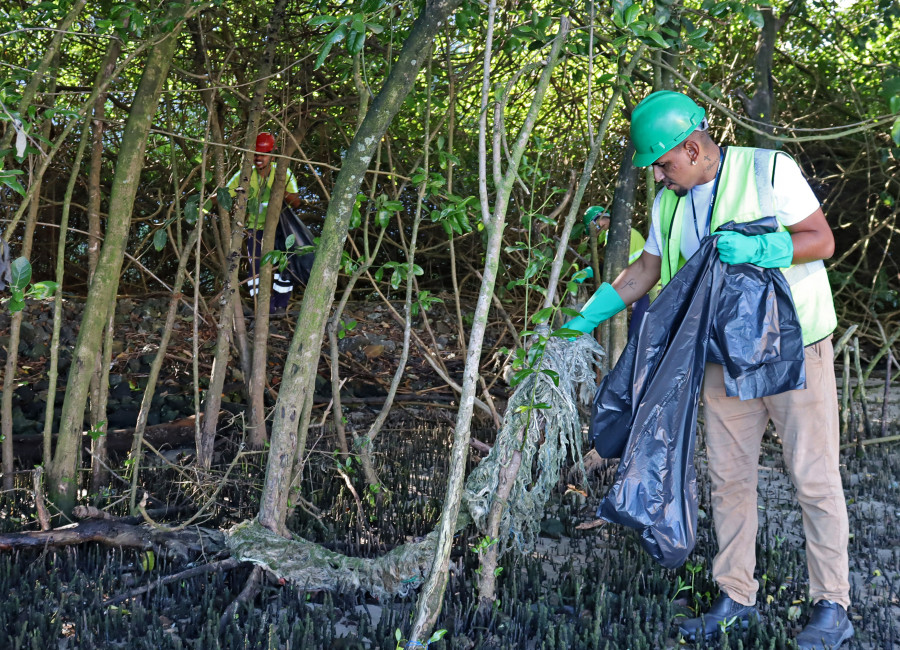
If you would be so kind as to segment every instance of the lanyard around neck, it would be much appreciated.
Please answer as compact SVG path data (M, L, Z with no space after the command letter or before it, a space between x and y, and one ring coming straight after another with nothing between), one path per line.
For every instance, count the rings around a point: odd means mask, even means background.
M693 195L693 189L690 191L694 226L698 242L708 233L711 227L711 220L714 208L718 188L722 170L724 166L725 158L725 151L719 146L720 155L720 159L715 178L710 200L709 206L704 224L703 235L701 233L694 204Z

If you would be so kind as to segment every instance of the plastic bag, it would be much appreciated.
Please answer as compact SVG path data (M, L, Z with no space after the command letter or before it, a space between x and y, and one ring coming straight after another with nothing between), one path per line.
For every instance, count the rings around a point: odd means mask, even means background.
M294 235L294 247L312 246L314 242L314 236L297 214L289 205L285 203L280 214L275 244L275 249L285 251L287 239L290 235ZM288 261L287 270L295 281L306 286L315 257L314 252L303 255L291 254Z
M598 517L639 530L642 547L665 568L681 566L694 546L697 516L696 474L693 462L698 400L707 360L725 365L726 393L746 400L805 387L802 335L788 284L781 272L748 264L728 265L719 261L713 234L702 241L699 250L669 282L649 309L636 336L632 336L614 369L606 376L597 391L592 410L590 436L600 456L621 458L614 482L598 509ZM773 217L752 222L724 224L719 230L733 230L749 235L773 231L778 224Z

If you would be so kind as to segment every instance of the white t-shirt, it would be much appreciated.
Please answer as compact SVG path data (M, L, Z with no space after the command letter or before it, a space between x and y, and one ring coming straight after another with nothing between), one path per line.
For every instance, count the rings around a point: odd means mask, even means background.
M773 188L773 200L776 207L776 217L783 226L787 227L797 224L812 214L820 205L795 161L788 156L776 156L775 174ZM710 200L715 180L695 187L681 200L685 202L681 247L681 252L685 259L689 259L697 250L701 239L709 234L709 225L708 221ZM653 206L650 232L643 250L648 253L661 258L661 230L659 209L662 192L658 192Z

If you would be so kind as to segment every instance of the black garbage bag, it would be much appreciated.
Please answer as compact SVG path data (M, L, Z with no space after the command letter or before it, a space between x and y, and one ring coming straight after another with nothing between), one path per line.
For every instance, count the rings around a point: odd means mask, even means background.
M287 251L286 241L290 235L294 235L294 247L312 246L314 242L314 236L290 205L284 203L280 214L275 244L275 250ZM306 286L315 257L314 252L303 255L293 254L289 256L287 271L294 281Z
M802 334L787 281L778 269L764 269L750 264L728 265L719 261L714 234L702 240L699 250L670 281L649 309L636 335L631 337L619 361L598 388L592 410L590 437L601 457L621 457L614 483L598 508L598 517L639 530L643 547L658 562L669 569L682 565L694 546L697 516L696 474L693 462L698 401L707 360L725 365L726 393L747 400L805 387ZM749 235L772 232L778 223L772 217L749 223L726 223L719 230L733 230Z

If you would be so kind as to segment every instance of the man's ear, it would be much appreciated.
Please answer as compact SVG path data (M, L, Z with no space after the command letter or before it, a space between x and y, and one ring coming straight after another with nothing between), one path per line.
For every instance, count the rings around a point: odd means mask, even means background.
M684 141L683 146L687 154L691 161L696 161L700 155L701 149L698 143L691 138L689 138Z

